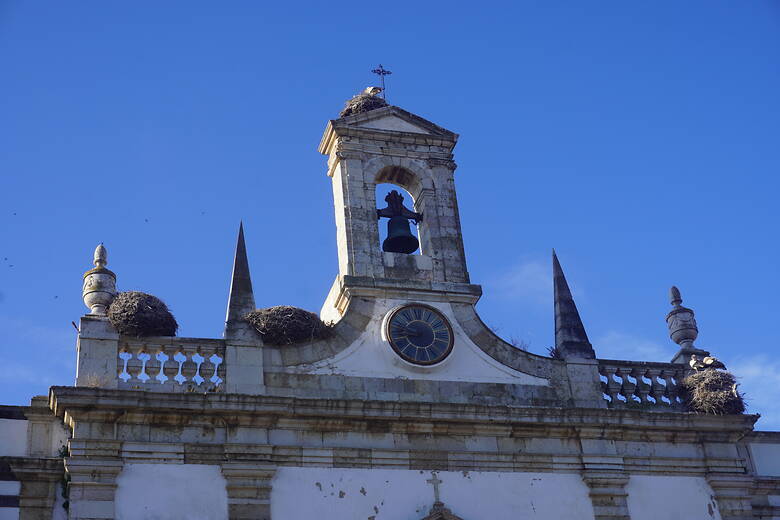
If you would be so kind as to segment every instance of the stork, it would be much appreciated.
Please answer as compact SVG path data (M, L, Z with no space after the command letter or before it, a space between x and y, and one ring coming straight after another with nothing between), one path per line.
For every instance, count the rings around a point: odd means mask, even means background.
M693 369L697 371L708 369L726 369L726 365L715 357L711 356L706 356L700 359L693 353L689 362L689 366Z

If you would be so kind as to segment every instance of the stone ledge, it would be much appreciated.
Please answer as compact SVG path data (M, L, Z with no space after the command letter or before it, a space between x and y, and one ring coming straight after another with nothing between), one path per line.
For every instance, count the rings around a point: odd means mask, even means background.
M642 429L645 434L653 430L661 431L696 432L707 435L719 442L742 436L751 430L759 415L712 416L689 413L653 412L583 408L541 408L416 402L412 403L373 400L309 399L237 394L175 394L79 387L51 387L49 396L50 408L69 423L74 415L118 413L133 409L135 413L232 416L261 416L288 417L297 419L316 418L355 420L425 421L439 423L475 424L524 426L532 430L554 427L592 428L595 432L611 429L616 436L621 431L623 436L635 429Z

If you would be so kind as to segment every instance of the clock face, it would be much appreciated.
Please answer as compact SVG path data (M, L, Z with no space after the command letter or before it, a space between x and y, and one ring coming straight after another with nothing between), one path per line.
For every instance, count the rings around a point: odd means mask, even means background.
M414 304L399 308L392 313L387 322L386 334L393 349L400 357L409 362L421 365L429 365L437 363L446 358L452 350L454 338L451 326L445 317L438 311L430 307L419 304Z

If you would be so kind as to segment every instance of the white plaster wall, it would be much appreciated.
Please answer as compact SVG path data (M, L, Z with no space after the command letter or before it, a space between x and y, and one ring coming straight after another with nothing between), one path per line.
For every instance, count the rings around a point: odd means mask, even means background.
M780 476L780 444L758 443L750 443L750 449L757 474L763 476Z
M209 520L227 520L228 515L226 483L219 466L187 464L127 464L117 478L117 488L115 498L115 512L117 520L186 520L190 519Z
M0 495L5 495L18 496L20 492L21 488L21 483L18 481L0 481Z
M0 508L0 520L18 520L19 516L19 508Z
M335 468L297 468L283 467L278 470L272 483L271 504L272 518L289 519L315 518L321 520L371 519L376 520L419 520L428 514L434 501L433 486L425 481L433 476L430 471ZM441 499L453 513L467 520L550 520L591 520L594 515L587 488L579 475L542 473L450 472L436 472L440 481Z
M714 499L712 490L703 477L661 476L655 476L633 475L626 487L628 506L631 520L722 520Z
M0 419L0 456L27 456L27 427L28 421L24 420L8 419Z
M375 313L365 330L353 344L335 356L311 365L302 365L292 369L299 372L318 374L336 374L361 377L422 379L431 380L518 384L548 386L549 380L516 371L494 360L475 345L458 324L449 304L442 302L424 302L441 311L447 318L452 326L455 338L452 352L445 360L434 366L417 366L402 360L392 349L384 336L384 322L390 311L411 301L388 299L376 300Z
M17 496L19 495L21 487L21 483L17 481L0 481L0 495ZM0 507L0 520L17 520L19 516L19 508L10 508Z

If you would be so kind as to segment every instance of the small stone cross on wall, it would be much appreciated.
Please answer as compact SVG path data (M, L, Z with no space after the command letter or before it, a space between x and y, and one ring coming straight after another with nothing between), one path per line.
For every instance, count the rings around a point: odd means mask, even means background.
M444 482L438 478L436 472L431 472L433 478L425 480L426 482L433 485L435 503L441 503L440 496L440 492L439 485Z

